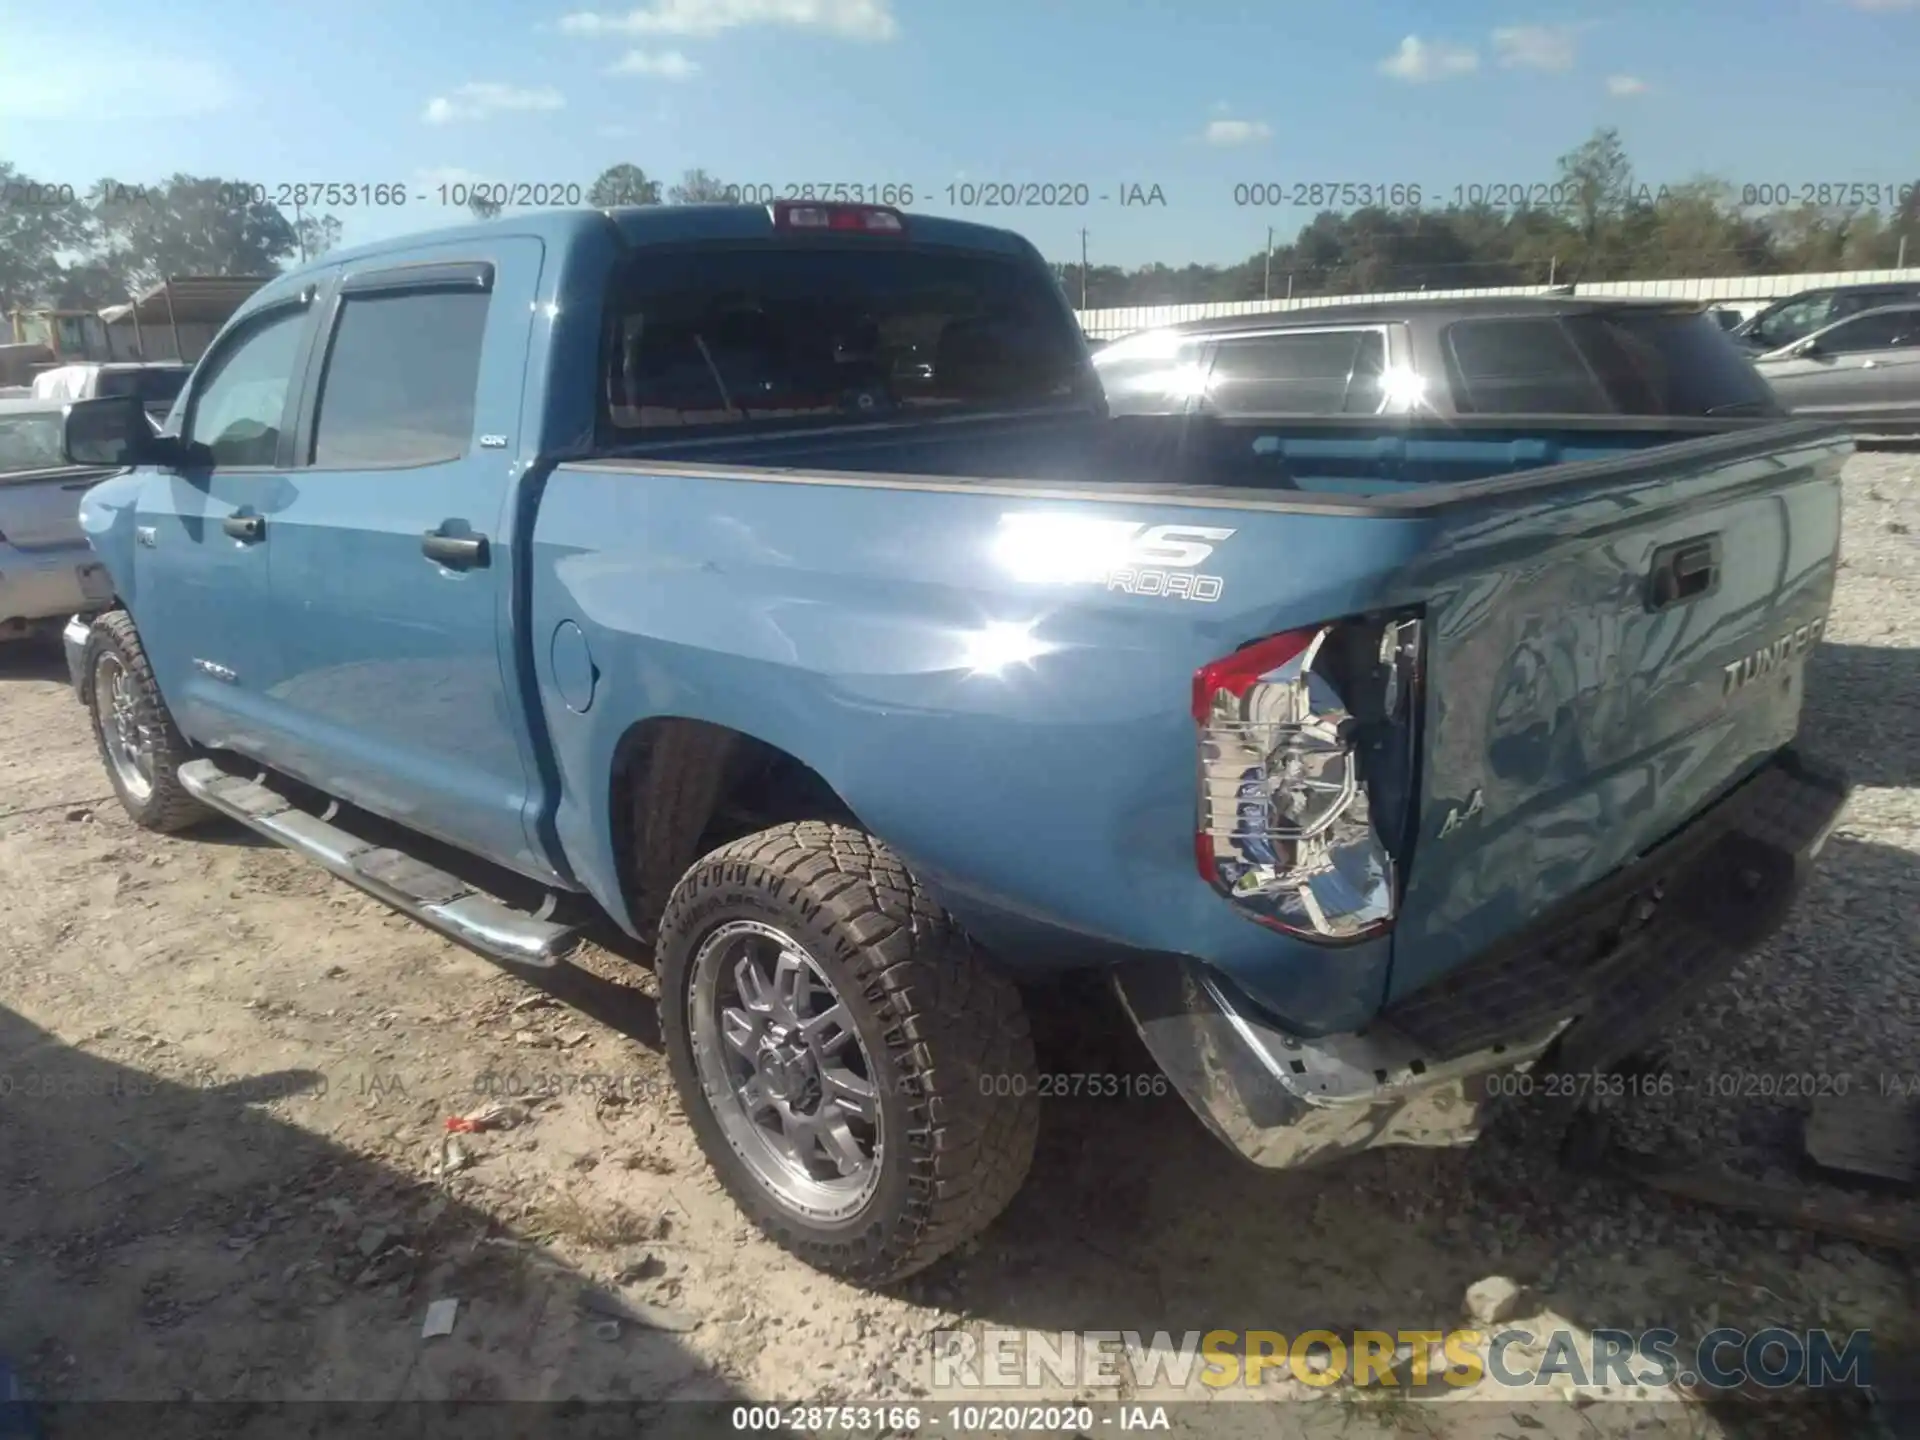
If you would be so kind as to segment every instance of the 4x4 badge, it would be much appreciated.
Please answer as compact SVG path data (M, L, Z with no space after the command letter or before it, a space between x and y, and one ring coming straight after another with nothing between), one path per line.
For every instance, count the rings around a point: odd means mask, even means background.
M1484 807L1483 792L1477 787L1471 792L1465 809L1455 806L1450 810L1439 832L1439 838L1445 839L1483 811Z

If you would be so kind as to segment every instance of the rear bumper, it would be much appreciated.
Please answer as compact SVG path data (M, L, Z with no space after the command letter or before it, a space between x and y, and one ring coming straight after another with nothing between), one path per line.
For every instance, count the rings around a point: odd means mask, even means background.
M69 677L77 697L85 703L86 654L91 632L91 623L86 617L77 615L68 620L62 632L62 638Z
M104 567L90 547L83 543L45 551L22 550L0 543L0 629L14 622L42 621L100 609L112 600L112 585Z
M1516 936L1392 1005L1361 1032L1310 1038L1286 1033L1217 971L1191 960L1142 960L1116 971L1115 988L1152 1054L1204 1123L1243 1157L1267 1168L1295 1168L1386 1145L1448 1146L1470 1143L1479 1133L1490 1076L1536 1062L1570 1072L1595 1072L1647 1042L1780 924L1845 806L1848 785L1788 750L1654 851L1543 917Z

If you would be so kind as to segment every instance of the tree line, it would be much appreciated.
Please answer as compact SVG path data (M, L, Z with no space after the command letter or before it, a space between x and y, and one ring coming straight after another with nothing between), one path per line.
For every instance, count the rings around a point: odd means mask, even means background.
M1920 179L1894 188L1895 204L1745 204L1734 184L1710 176L1654 188L1638 180L1617 130L1603 129L1556 161L1555 205L1513 209L1481 204L1323 211L1292 239L1228 265L1147 265L1134 269L1070 263L1055 267L1071 299L1087 308L1279 299L1294 296L1760 274L1789 274L1920 265Z
M1758 273L1801 273L1920 264L1920 181L1900 188L1894 205L1746 205L1732 184L1708 176L1654 190L1638 180L1617 131L1604 128L1558 160L1553 205L1511 209L1482 204L1322 211L1290 240L1228 265L1055 266L1069 298L1093 308L1425 289ZM266 274L325 253L339 241L342 222L332 213L285 212L256 185L180 174L144 187L104 178L83 193L40 183L0 159L0 312L30 305L90 310L121 302L172 274ZM713 202L729 199L726 183L697 168L666 186L637 165L623 163L606 168L585 191L595 207ZM500 203L482 186L467 207L483 219L500 212Z
M0 159L0 314L19 308L98 309L125 302L171 275L266 275L322 256L339 242L343 226L337 214L288 210L274 203L263 187L245 182L176 173L155 184L136 184L108 176L83 191L37 179ZM664 186L633 164L617 164L603 171L586 191L586 202L597 207L726 200L726 186L702 170L689 171L675 184ZM466 207L479 218L490 218L503 208L482 185Z

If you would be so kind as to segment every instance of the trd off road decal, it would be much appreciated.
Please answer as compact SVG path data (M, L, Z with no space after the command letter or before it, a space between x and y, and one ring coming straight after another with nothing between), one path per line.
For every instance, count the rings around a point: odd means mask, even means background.
M1044 512L1003 514L994 546L996 559L1013 579L1051 583L1093 584L1116 593L1208 603L1219 601L1224 591L1224 578L1201 571L1219 545L1236 533L1233 528L1172 524L1152 525L1134 521L1099 519L1070 514Z

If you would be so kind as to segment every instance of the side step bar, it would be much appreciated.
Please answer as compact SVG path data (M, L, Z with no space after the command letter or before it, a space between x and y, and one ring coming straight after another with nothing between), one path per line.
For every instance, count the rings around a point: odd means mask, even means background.
M321 865L331 873L420 922L504 964L551 969L578 941L581 928L547 918L551 903L537 914L514 908L465 881L398 850L376 846L321 818L302 810L261 782L222 770L212 759L196 759L181 766L177 773L184 788L202 803Z

